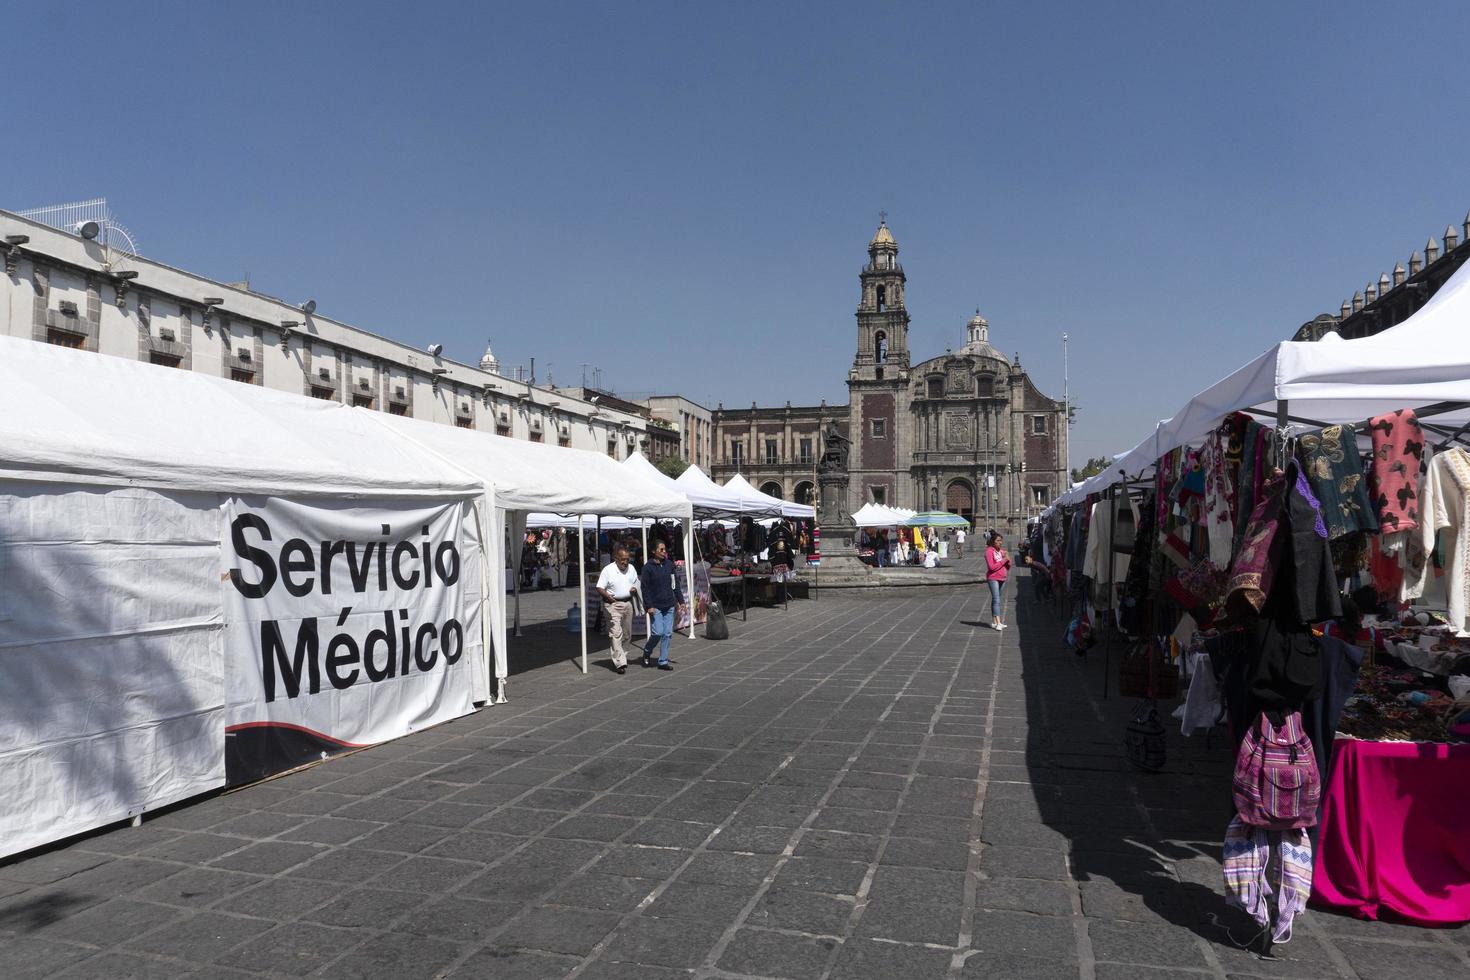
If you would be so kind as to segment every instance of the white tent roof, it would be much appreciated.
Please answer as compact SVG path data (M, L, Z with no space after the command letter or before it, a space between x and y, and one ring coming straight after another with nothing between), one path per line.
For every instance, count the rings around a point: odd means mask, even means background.
M1319 342L1282 341L1194 397L1181 411L1158 425L1153 434L1119 459L1131 475L1173 449L1200 443L1231 411L1249 410L1268 417L1274 416L1279 402L1286 401L1289 415L1306 420L1295 427L1361 422L1373 416L1407 407L1419 409L1443 403L1470 403L1470 265L1464 264L1419 311L1394 327L1365 338L1343 339L1332 333ZM1470 421L1470 408L1461 407L1436 414L1431 421L1455 427ZM1117 466L1084 485L1088 494L1118 481ZM1061 496L1064 501L1080 498L1075 490Z
M144 486L157 489L280 495L388 496L478 496L484 492L482 481L464 468L386 432L365 414L334 404L202 374L0 336L0 477Z
M898 526L917 512L910 509L893 507L869 502L852 515L850 519L856 527L881 527Z
M759 491L738 473L725 482L725 489L734 489L743 496L752 495L762 501L768 506L778 507L782 516L811 519L815 518L815 507L785 500Z
M448 459L455 460L494 488L496 505L509 510L530 510L560 514L611 514L631 516L687 517L690 512L689 501L682 495L658 485L601 453L539 444L481 432L359 409L370 417Z
M695 507L708 511L736 515L744 514L755 515L768 515L779 514L779 508L755 495L742 494L733 489L719 486L696 465L691 465L675 480Z

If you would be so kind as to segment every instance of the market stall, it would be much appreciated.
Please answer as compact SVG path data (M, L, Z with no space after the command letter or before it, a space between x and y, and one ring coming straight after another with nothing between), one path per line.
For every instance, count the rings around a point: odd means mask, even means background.
M1201 393L1098 475L1065 492L1042 518L1048 543L1067 569L1074 605L1067 642L1084 653L1096 627L1125 648L1116 679L1123 694L1142 698L1127 740L1130 760L1147 769L1164 764L1165 744L1155 703L1178 696L1185 733L1226 721L1237 751L1237 816L1225 838L1227 887L1262 926L1262 941L1282 940L1310 891L1318 904L1425 924L1470 922L1470 822L1464 740L1470 737L1470 647L1464 639L1470 608L1470 456L1462 442L1470 422L1470 267L1459 271L1419 312L1395 327L1367 339L1280 344ZM1240 860L1279 845L1298 875L1289 899L1268 907ZM1256 775L1300 764L1285 778L1292 792L1252 797L1247 784ZM1272 762L1268 745L1306 745L1316 765Z

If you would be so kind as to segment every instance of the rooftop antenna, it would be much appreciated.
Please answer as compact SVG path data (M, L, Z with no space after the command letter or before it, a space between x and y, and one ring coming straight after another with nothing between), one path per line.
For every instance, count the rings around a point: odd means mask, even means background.
M44 207L16 212L22 217L89 240L100 240L103 251L103 262L106 272L117 272L125 268L127 257L139 255L136 242L128 231L115 217L108 206L105 197L83 201Z

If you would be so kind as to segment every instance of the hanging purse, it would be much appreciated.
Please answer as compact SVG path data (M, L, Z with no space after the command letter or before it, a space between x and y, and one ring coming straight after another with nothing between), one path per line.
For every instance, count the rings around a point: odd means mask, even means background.
M1127 725L1124 739L1125 755L1130 763L1142 770L1152 772L1160 771L1166 763L1166 746L1165 731L1157 710L1151 701L1144 700L1135 705Z

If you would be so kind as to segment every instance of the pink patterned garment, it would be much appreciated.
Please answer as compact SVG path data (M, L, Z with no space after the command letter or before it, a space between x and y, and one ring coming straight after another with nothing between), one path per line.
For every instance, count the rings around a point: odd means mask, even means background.
M1418 494L1425 462L1423 432L1413 409L1404 409L1369 420L1373 450L1369 479L1370 497L1378 516L1383 535L1412 530L1419 525L1420 515Z

